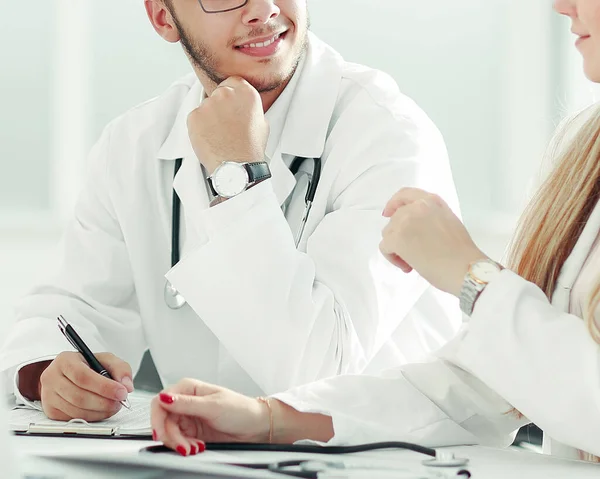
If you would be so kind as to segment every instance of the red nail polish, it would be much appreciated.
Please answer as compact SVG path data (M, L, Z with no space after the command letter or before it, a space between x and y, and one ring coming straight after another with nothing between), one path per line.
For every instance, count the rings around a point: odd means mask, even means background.
M201 441L197 443L198 447L198 453L201 453L205 451L206 450L206 446L204 442Z
M197 446L192 444L190 447L191 447L190 454L190 455L194 455L197 454Z
M173 404L175 400L175 398L168 394L162 393L159 395L160 401L166 404Z
M154 441L157 441L157 434L155 430L153 430L152 433L152 437Z
M179 454L185 457L186 455L187 457L187 451L185 447L181 445L176 448L176 449Z

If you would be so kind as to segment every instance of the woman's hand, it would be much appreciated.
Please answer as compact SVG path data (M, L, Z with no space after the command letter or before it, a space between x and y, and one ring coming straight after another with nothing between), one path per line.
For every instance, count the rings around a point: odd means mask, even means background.
M154 439L162 441L166 446L184 455L195 454L204 450L204 442L268 442L270 427L269 408L256 399L239 394L227 389L191 379L184 379L174 386L165 390L152 401L151 418Z
M414 269L432 285L441 290L459 296L465 276L471 262L488 258L477 247L462 223L449 207L439 196L414 188L406 188L399 191L388 203L382 215L391 219L384 230L380 249L389 261L407 273Z

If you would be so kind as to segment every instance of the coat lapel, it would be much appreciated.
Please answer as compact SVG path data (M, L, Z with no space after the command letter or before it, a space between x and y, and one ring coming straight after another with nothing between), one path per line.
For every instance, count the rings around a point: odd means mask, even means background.
M562 268L558 278L556 287L552 297L552 304L567 312L570 307L570 301L571 291L575 282L580 274L591 249L597 237L600 230L600 200L591 214L579 239L570 255L565 262Z

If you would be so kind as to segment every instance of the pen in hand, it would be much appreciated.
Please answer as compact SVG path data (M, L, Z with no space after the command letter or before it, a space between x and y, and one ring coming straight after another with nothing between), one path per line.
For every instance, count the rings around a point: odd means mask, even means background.
M114 380L108 371L102 365L70 324L66 321L62 315L57 318L59 328L62 333L73 346L83 357L93 371L111 380ZM119 403L128 409L132 408L127 398Z

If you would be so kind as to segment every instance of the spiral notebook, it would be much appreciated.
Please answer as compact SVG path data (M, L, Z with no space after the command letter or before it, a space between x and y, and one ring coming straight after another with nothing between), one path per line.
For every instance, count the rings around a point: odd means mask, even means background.
M9 429L13 432L20 435L52 435L85 437L130 438L140 439L151 438L152 434L150 419L150 404L152 395L139 395L134 393L129 396L131 406L130 410L123 408L113 417L103 421L90 423L81 419L74 419L67 422L50 420L42 411L22 406L15 407L9 413Z

